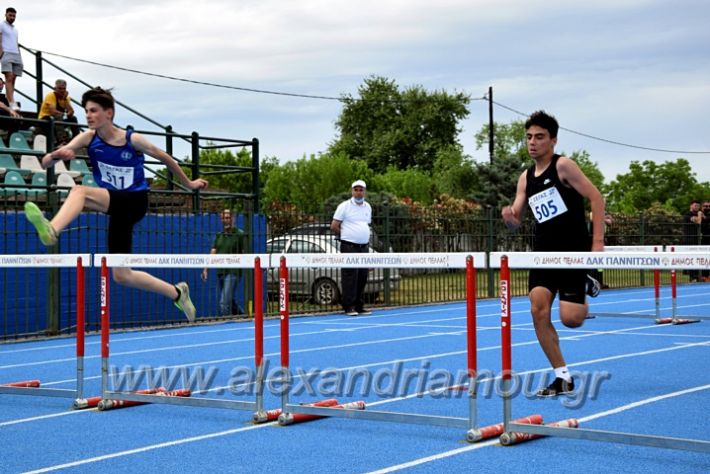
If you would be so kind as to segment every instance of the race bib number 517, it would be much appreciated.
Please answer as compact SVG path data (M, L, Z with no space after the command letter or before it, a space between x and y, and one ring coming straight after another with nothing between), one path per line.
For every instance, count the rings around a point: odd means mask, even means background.
M527 200L537 222L542 223L554 218L568 211L556 187L551 187L532 196Z

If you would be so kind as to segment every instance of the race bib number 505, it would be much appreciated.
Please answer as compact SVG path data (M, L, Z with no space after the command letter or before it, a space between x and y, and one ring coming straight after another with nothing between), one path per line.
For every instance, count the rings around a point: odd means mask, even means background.
M532 196L527 200L537 222L541 223L545 222L562 214L568 211L556 187L551 187Z

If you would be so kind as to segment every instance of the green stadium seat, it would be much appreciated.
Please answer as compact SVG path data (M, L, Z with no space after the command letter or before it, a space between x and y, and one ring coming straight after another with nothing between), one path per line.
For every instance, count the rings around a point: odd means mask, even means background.
M47 185L46 174L37 173L32 176L32 180L31 184L36 187L28 189L28 197L35 199L43 197L47 194L46 185Z
M2 191L2 195L7 196L25 195L30 190L24 185L26 185L25 181L22 175L17 171L12 170L6 172L4 179L4 186L1 191Z
M5 169L6 172L11 170L20 173L21 176L27 176L30 174L30 170L21 169L17 164L12 156L8 154L0 154L0 168Z
M82 185L89 187L98 187L98 186L93 177L93 175L89 174L84 174L82 180Z
M86 160L76 158L69 161L69 168L71 171L75 171L80 173L84 175L91 174L91 172L87 165Z
M8 141L8 145L9 149L16 150L20 150L20 152L28 151L32 150L27 141L27 140L23 134L19 132L13 132Z

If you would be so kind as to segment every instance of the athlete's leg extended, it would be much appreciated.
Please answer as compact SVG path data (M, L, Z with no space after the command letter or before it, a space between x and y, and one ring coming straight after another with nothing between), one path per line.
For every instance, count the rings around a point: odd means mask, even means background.
M83 186L79 185L71 189L64 203L51 221L51 224L57 234L67 227L73 220L79 216L84 209L106 213L108 209L110 201L109 193L107 189Z
M534 326L539 343L553 368L565 366L565 362L560 349L558 334L551 322L551 308L554 297L553 293L545 287L537 286L530 291L529 296Z

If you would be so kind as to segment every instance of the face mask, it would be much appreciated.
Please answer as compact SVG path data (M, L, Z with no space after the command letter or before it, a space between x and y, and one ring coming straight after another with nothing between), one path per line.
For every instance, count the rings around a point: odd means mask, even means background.
M364 198L353 198L354 202L358 204L362 204L364 202Z

